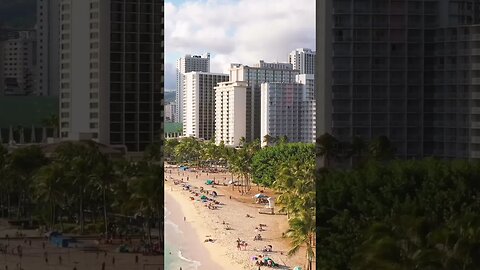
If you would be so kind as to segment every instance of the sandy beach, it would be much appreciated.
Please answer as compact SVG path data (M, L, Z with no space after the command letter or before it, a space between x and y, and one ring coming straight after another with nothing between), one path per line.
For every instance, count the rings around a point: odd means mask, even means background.
M285 215L271 215L259 214L258 210L263 208L263 205L256 204L252 196L258 193L257 187L253 187L248 194L241 194L237 189L233 190L231 186L225 186L217 185L213 188L205 183L208 178L221 183L228 182L231 178L230 173L204 173L188 171L182 172L176 167L166 165L165 174L166 179L165 186L165 194L180 204L181 212L185 215L186 223L190 224L203 247L209 253L210 257L220 267L212 269L259 269L251 258L258 255L267 256L281 266L277 269L291 269L295 266L303 266L304 250L300 251L290 258L286 255L289 249L288 240L282 237L282 233L288 229L287 219ZM216 191L219 195L214 199L221 203L217 209L210 209L197 199L191 200L192 194L183 188L181 184L175 185L173 180L178 180L197 188L203 187L205 191ZM236 240L239 238L246 242L248 246L238 249ZM263 249L270 244L273 248L271 252L264 252ZM262 235L262 240L254 242L254 237L258 234ZM260 224L266 224L263 231L256 230ZM265 190L266 195L274 195L271 191ZM214 241L205 242L208 238ZM269 269L264 265L261 269ZM213 268L200 268L204 270Z
M18 239L12 238L18 230L9 226L5 220L0 220L0 246L4 247L8 245L6 252L0 252L0 269L3 270L70 270L74 269L79 270L101 270L103 262L105 265L105 270L156 270L163 269L163 256L143 256L142 254L124 253L120 253L114 250L121 244L117 243L112 245L97 245L94 239L84 238L79 239L77 247L62 248L56 247L41 237L38 231L33 230L20 232L26 236ZM22 256L17 252L20 245ZM5 239L5 234L9 234L9 239ZM136 262L136 256L138 256L138 262Z

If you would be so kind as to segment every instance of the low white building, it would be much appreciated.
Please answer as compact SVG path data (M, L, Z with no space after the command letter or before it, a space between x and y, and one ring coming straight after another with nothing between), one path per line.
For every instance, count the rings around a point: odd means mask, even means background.
M215 87L215 134L215 141L218 145L223 141L224 144L228 146L239 146L241 137L246 138L247 116L246 109L247 111L247 93L250 89L247 82L239 81L235 82L225 82L219 83L217 87Z
M217 83L224 82L229 80L229 75L225 74L201 72L190 72L185 74L184 84L183 103L184 116L183 117L183 128L184 136L192 136L200 139L209 140L214 136L215 130L215 88Z

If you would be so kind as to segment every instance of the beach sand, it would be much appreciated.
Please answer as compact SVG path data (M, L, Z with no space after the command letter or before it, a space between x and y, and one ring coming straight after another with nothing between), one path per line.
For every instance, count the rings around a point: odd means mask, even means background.
M286 255L289 249L288 239L282 238L282 233L288 229L287 217L283 215L267 215L257 213L263 206L256 204L252 196L259 192L256 186L247 194L241 195L236 188L232 191L231 186L222 186L218 185L213 188L205 184L206 179L214 179L219 183L228 182L232 176L228 173L200 173L196 180L196 172L179 172L178 168L167 166L165 172L165 192L181 205L182 211L186 218L186 222L191 224L204 247L209 253L211 259L222 267L218 269L258 269L250 258L260 254L268 256L280 265L284 265L283 269L291 269L295 266L302 266L304 262L304 250L301 250L291 258ZM181 185L174 185L173 179L186 181L188 176L188 184L211 191L215 190L220 196L215 199L225 204L216 210L210 210L197 200L193 201L189 198L191 193L183 189ZM239 237L248 243L246 250L238 250L236 241ZM265 253L261 251L267 245L273 245L273 252ZM254 229L261 224L266 224L265 231L258 232ZM263 239L259 241L252 241L257 233L261 234ZM214 243L202 241L209 238L214 239ZM273 195L272 191L264 190L267 195ZM245 217L248 213L252 218ZM227 225L232 230L226 230Z
M144 256L141 254L137 254L139 259L138 263L135 262L135 254L127 253L119 253L114 250L120 245L102 245L98 246L101 251L98 254L94 251L84 251L80 246L84 245L92 247L96 245L93 239L79 239L78 248L57 248L40 237L38 231L20 231L27 236L21 239L12 239L17 229L10 227L5 220L0 220L0 244L3 246L9 244L6 254L0 252L0 270L8 269L13 270L21 269L26 270L70 270L74 269L81 270L101 270L102 263L105 263L105 270L163 270L163 256ZM14 255L11 250L20 245L23 249L21 258L16 251ZM45 252L47 253L48 263L45 260ZM10 239L5 239L5 234L9 235ZM42 247L45 242L45 249ZM59 258L61 256L61 264ZM106 250L106 257L104 252Z

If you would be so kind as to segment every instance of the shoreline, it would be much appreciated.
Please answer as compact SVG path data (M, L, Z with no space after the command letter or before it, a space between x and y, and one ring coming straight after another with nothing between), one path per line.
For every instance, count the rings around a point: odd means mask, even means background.
M177 192L182 191L176 186L177 190L172 191L173 187L168 184L169 188L165 189L165 200L167 209L171 212L171 220L178 225L179 229L185 234L185 238L191 240L190 245L188 250L182 253L183 256L188 258L181 258L187 261L186 259L199 262L202 264L198 267L199 270L216 269L242 269L240 268L230 268L233 266L231 262L219 255L218 251L218 247L212 246L215 243L208 243L204 242L202 236L211 235L213 234L204 226L202 226L201 217L197 212L194 205L191 205L187 199L181 194ZM186 221L184 221L182 216L186 217ZM205 260L206 257L210 260Z
M191 171L179 171L174 167L167 166L165 172L165 193L175 197L176 201L181 205L182 212L186 213L187 222L191 214L190 222L205 249L209 251L210 258L223 267L214 269L250 270L258 268L252 260L252 257L263 256L271 258L280 265L279 269L292 269L296 266L301 266L304 262L304 247L294 256L286 256L290 247L288 240L282 237L282 233L288 229L288 222L285 215L263 215L258 212L263 206L255 203L252 198L258 191L256 187L246 194L241 193L238 189L233 190L230 186L217 185L213 188L205 183L207 179L216 179L221 182L232 178L228 172L220 173L210 173ZM201 187L206 191L215 191L219 194L215 199L220 202L217 209L208 209L206 204L199 201L199 197L184 189L182 183L193 187L197 194ZM237 238L247 242L248 246L239 248L236 242ZM257 230L258 224L266 224L265 230ZM273 250L269 251L262 250L268 245L273 246ZM257 234L261 234L262 238L259 242L254 239ZM277 196L270 190L264 191L271 196ZM203 242L209 238L213 238L214 242ZM174 180L180 183L175 185ZM194 201L189 197L194 196ZM263 265L262 269L267 268Z

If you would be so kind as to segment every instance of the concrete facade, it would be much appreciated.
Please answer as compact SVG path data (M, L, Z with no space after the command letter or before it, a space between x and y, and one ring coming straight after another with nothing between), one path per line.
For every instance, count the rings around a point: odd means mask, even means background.
M190 73L185 73L183 103L184 107L183 128L184 136L192 136L200 139L209 140L215 135L215 88L217 83L229 81L229 77L227 74L223 74L200 72L188 72Z
M60 80L60 30L61 15L60 14L61 0L37 0L37 11L36 34L36 57L37 61L36 72L36 85L35 94L39 96L59 96ZM64 13L63 16L71 16Z
M299 70L300 74L315 74L315 52L310 49L304 48L300 48L295 50L294 50L290 53L288 57L289 61L292 65L294 70Z
M3 84L3 95L30 95L34 92L35 86L35 31L19 31L17 37L3 41L3 49L2 56L3 54L2 67L1 65L3 80L1 83Z
M176 84L177 82L176 91L176 100L177 104L175 113L177 121L181 122L184 116L184 106L183 101L185 73L197 71L200 72L210 72L210 55L211 54L207 53L202 55L190 55L188 54L181 58L177 60L176 65Z
M447 159L461 158L468 159L480 159L480 120L479 107L480 89L479 44L480 2L472 0L463 1L445 0L419 1L373 0L351 1L347 0L328 0L317 3L317 59L317 106L318 110L317 123L319 135L328 132L342 140L349 141L355 135L368 141L383 134L391 140L400 158L419 158L431 156Z
M163 55L162 28L163 5L158 2L140 0L126 4L120 0L100 0L86 1L64 0L61 5L61 39L60 110L61 138L65 140L77 140L83 138L92 138L104 144L125 146L129 152L141 152L152 142L161 142L163 138L163 74L161 70Z
M246 110L247 106L247 93L250 89L247 82L240 82L225 82L219 83L215 90L215 140L216 144L220 144L222 142L226 145L235 147L239 146L242 137L246 139L247 114Z
M251 141L255 139L261 139L260 124L261 121L260 116L261 109L260 105L261 101L261 84L267 82L276 82L295 83L295 76L299 74L299 70L293 70L291 64L287 63L267 63L260 61L257 65L253 66L242 65L240 64L232 64L230 70L230 81L242 81L247 82L250 89L247 93L247 133L246 140Z

